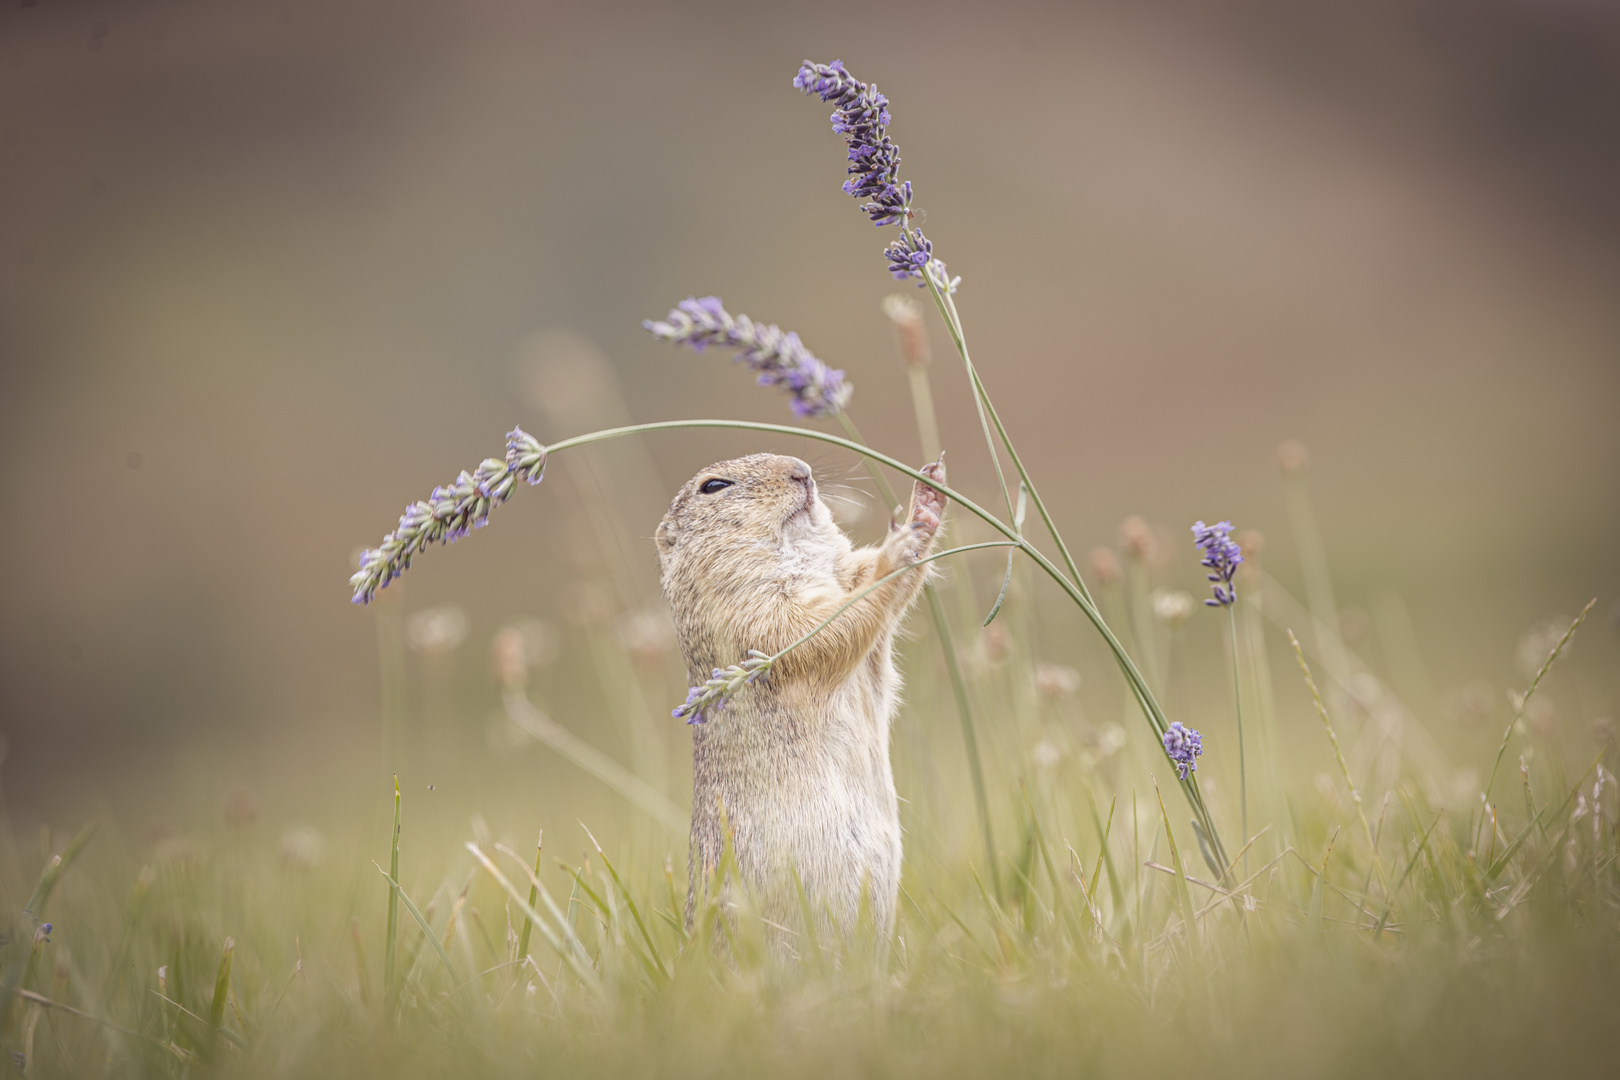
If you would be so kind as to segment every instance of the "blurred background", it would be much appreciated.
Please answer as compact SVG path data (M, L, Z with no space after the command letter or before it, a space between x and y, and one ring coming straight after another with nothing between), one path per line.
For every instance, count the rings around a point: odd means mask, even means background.
M882 5L331 2L12 2L0 12L0 504L0 724L5 808L19 825L69 828L91 813L139 838L216 821L324 822L362 799L382 813L389 769L402 769L416 819L500 802L520 823L619 814L620 797L509 726L498 663L553 721L684 806L687 733L667 715L683 677L656 584L652 532L674 488L711 460L766 449L805 455L843 493L850 530L871 537L886 518L851 459L798 440L683 432L563 460L461 545L431 551L370 609L350 607L346 576L408 503L499 449L514 423L548 441L612 423L713 415L790 422L783 403L719 357L672 351L639 327L693 293L793 330L856 384L852 413L876 446L920 459L905 373L893 356L879 234L840 191L843 152L822 105L790 87L799 60L840 58L892 98L893 133L937 251L964 280L958 299L983 376L1073 547L1115 546L1128 515L1157 526L1156 581L1201 591L1188 524L1225 518L1266 535L1264 565L1283 587L1306 594L1277 447L1301 439L1345 639L1396 661L1413 715L1461 760L1488 769L1527 634L1599 597L1571 659L1583 676L1551 689L1579 743L1589 718L1620 709L1615 604L1620 588L1620 12L1587 2ZM1078 694L1077 716L1120 717L1119 682L1071 610L1023 583L1019 600L1051 693ZM954 483L992 505L993 481L964 382L936 321L934 381ZM1199 610L1181 633L1208 646L1168 691L1172 712L1220 728L1189 703L1225 699L1219 620ZM952 572L953 591L982 613L1000 581L995 558ZM916 721L942 759L962 753L949 710ZM924 700L938 654L916 646L907 661ZM1274 629L1272 666L1293 683Z

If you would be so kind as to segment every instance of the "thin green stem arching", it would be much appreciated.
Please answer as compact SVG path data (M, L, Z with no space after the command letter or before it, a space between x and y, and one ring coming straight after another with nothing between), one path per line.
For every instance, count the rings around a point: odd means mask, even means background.
M924 564L953 555L981 549L1022 546L1018 540L1004 541L990 541L961 546L925 556L870 583L841 605L830 615L810 631L769 657L769 662L773 664L817 635L857 602L882 585Z
M942 602L932 582L925 581L923 588L930 615L934 623L947 669L962 731L979 820L986 850L987 863L997 901L1002 899L997 855L971 701ZM862 456L861 460L876 484L890 510L897 505L897 497L886 478L869 457ZM842 409L836 415L850 438L864 446L866 442L851 418Z
M1040 497L996 410L968 353L959 315L948 292L941 290L936 282L929 278L928 284L968 374L982 418L986 413L993 424L1048 531L1057 545L1069 573L1089 600L1090 596L1075 562L1043 501Z
M394 999L398 917L398 889L393 887L388 894L383 995L386 1010L391 1016ZM397 772L394 777L394 808L392 828L389 877L391 882L397 882L399 875L399 851L401 828L401 792Z
M931 266L922 274L946 323L954 344L966 365L975 390L975 405L982 432L1010 515L1013 511L1013 502L1004 474L995 440L992 436L987 415L988 398L979 386L977 377L969 357L959 319L955 317L954 305L948 302L948 292L941 289ZM907 227L904 231L908 236L912 231ZM1005 432L1001 437L1006 441Z
M702 419L653 422L601 430L562 440L545 448L547 455L608 440L651 431L712 428L755 431L799 437L834 445L879 462L902 474L928 484L1009 539L1034 560L1076 604L1105 640L1141 709L1160 736L1169 727L1164 714L1135 665L1080 584L1066 575L1016 530L955 489L939 483L903 462L845 437L810 429L754 421ZM1180 782L1182 790L1210 837L1218 860L1225 864L1225 852L1193 775ZM1031 498L1039 501L1032 488Z
M1097 609L1074 560L1016 450L970 358L959 314L949 294L929 272L924 277L968 374L982 420L987 415L991 419L1048 531L1057 545L1069 573L1068 579L1044 557L1036 558L1082 609L1107 642L1139 705L1158 736L1162 737L1169 725L1160 706L1126 652ZM1183 790L1202 822L1220 866L1214 869L1224 875L1228 870L1223 846L1194 779L1182 780ZM1022 547L1034 557L1037 551L1026 543ZM1000 476L999 458L995 458Z

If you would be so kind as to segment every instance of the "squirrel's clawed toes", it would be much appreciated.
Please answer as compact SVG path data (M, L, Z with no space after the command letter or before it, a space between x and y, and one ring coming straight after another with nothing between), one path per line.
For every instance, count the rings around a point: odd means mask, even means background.
M932 541L939 528L947 501L946 497L929 484L919 481L915 483L906 527L896 522L891 531L891 537L897 537L906 550L905 557L908 562L920 557ZM941 461L922 466L919 472L941 484L945 483L945 470Z

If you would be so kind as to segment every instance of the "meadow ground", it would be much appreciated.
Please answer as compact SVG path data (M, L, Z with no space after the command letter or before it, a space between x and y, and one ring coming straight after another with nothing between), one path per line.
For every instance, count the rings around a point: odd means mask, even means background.
M1026 574L1015 575L1003 617L986 632L954 619L980 727L998 855L989 863L930 630L906 643L911 690L895 734L908 843L900 924L888 943L863 928L845 941L762 924L736 889L686 927L684 849L666 797L541 714L527 688L543 681L544 650L519 648L532 625L496 638L497 672L506 676L506 748L463 747L467 818L413 789L400 796L398 846L390 844L391 789L355 792L351 817L277 835L228 806L225 823L147 842L122 833L118 822L4 838L5 1072L28 1076L637 1074L642 1075L1132 1075L1180 1070L1216 1075L1611 1075L1613 1018L1620 1015L1620 902L1610 730L1571 716L1551 725L1536 699L1579 673L1581 635L1607 633L1595 617L1571 638L1539 628L1518 695L1450 702L1506 741L1495 776L1450 764L1482 746L1478 727L1462 749L1433 738L1374 668L1320 622L1307 631L1331 735L1289 642L1266 618L1295 602L1252 561L1238 579L1239 666L1248 709L1247 812L1253 835L1223 882L1206 864L1171 770L1129 710L1100 717L1081 708L1074 671L1034 659L1051 653ZM1184 636L1191 598L1153 584L1164 572L1126 529L1118 576L1099 595L1158 680L1182 670L1187 714L1208 717L1203 775L1215 817L1232 836L1240 817L1225 636ZM594 769L630 808L606 855L576 821L519 822L502 793L520 746ZM636 637L602 635L595 662L641 701L678 697L680 672L635 660ZM410 624L419 644L455 618L442 609ZM545 825L543 857L516 834ZM947 595L972 589L966 574L942 579ZM390 867L405 888L391 905Z
M1260 109L1167 79L1196 67L1178 47L1151 64L1097 36L1029 33L988 69L974 28L953 63L897 34L919 92L972 71L913 132L964 133L957 198L1013 276L978 293L1009 415L1038 416L1030 458L1081 498L1146 477L1167 506L1250 495L1237 468L1283 419L1385 459L1367 485L1422 475L1323 542L1303 446L1279 448L1287 530L1125 520L1114 547L1068 548L991 401L892 140L887 99L838 64L801 66L793 86L837 111L820 191L844 179L890 247L850 254L815 214L789 210L803 166L777 152L797 136L732 64L769 52L692 27L612 16L644 37L488 25L483 53L450 28L342 6L356 23L299 55L198 47L199 64L159 56L170 30L72 29L73 65L150 37L148 128L122 107L140 80L36 82L25 101L85 101L161 163L162 186L125 202L101 140L74 173L41 168L39 190L129 207L128 237L89 212L9 199L39 222L88 222L84 251L115 253L116 275L46 239L6 260L16 304L72 326L33 356L41 382L3 396L35 440L15 469L15 517L5 689L30 708L24 798L0 802L0 1076L1049 1075L1612 1075L1620 990L1620 837L1613 595L1530 627L1510 659L1497 632L1450 635L1509 591L1562 608L1571 579L1612 571L1582 546L1603 535L1612 322L1607 276L1551 276L1538 246L1482 260L1469 227L1429 258L1421 244L1475 189L1384 184L1359 140L1307 170L1256 161L1226 181L1201 158L1148 154L1094 198L1084 184L1152 138L1245 145L1220 124ZM689 884L687 739L670 709L693 691L653 578L652 526L697 440L670 456L649 437L684 427L807 454L851 533L878 536L917 462L952 446L951 546L899 649L909 689L891 732L906 849L897 926L833 929L807 901L792 926L766 922L728 860ZM899 457L875 455L849 417L850 384L793 335L693 297L648 330L668 343L737 351L760 383L789 395L795 424L630 419L729 412L696 360L635 364L633 394L590 340L545 326L624 326L624 296L666 295L677 273L750 285L780 277L779 310L821 311L833 355L864 356L885 272L924 287L955 352L936 411L921 307L888 300L900 361L865 421ZM379 496L514 397L508 368L478 389L474 356L510 358L512 343L536 431L416 503L377 547L357 551L354 611L320 578ZM1512 159L1557 157L1522 131L1570 131L1572 178L1545 199L1604 187L1603 131L1521 109L1492 81L1480 113L1511 119ZM464 536L544 474L545 534L502 531L412 600L422 571L377 593L433 542ZM1443 579L1448 639L1423 638L1400 593L1369 584L1369 544L1342 577L1326 552L1367 538ZM1078 124L1052 73L1144 72L1141 97L1208 104L1172 125L1113 115L1130 93L1076 85L1107 121ZM1502 86L1548 71L1587 110L1609 84L1599 51L1506 65ZM239 73L244 105L209 122L264 143L161 142ZM290 702L305 712L297 769L243 763ZM178 160L191 184L246 184L254 198L166 219ZM1492 641L1477 681L1445 690L1424 658ZM319 169L283 203L254 201L284 172L293 131ZM411 40L337 112L322 85L350 86L382 36ZM1281 163L1324 129L1279 90ZM457 73L402 97L395 75L442 54ZM1244 200L1296 209L1204 228L1208 208ZM1432 133L1477 128L1438 79ZM475 589L503 605L492 635L451 598ZM710 112L749 135L721 168ZM1485 555L1458 550L1504 519L1519 533ZM370 131L375 171L329 172ZM116 778L127 790L56 792L57 776ZM1611 198L1570 229L1601 247ZM446 109L443 88L472 71L480 94ZM1185 179L1185 213L1151 197L1170 176ZM1597 297L1579 320L1538 292ZM397 143L386 101L428 134ZM5 130L28 154L49 122ZM89 641L117 660L77 669ZM1018 125L1046 97L1041 136ZM1069 149L1033 165L1046 133ZM1092 53L1030 54L1085 38ZM337 284L378 283L358 306ZM247 774L275 799L230 789Z

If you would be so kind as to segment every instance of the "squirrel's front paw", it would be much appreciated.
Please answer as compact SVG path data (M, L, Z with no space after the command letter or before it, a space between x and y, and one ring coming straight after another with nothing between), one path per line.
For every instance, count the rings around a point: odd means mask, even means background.
M901 562L911 562L923 556L932 542L940 526L947 500L945 496L929 484L919 481L915 483L907 522L903 525L896 523L891 533L891 544L898 549L897 554ZM942 486L947 480L943 462L936 462L921 467L919 471Z
M915 482L910 516L912 529L925 535L926 540L931 540L939 528L947 500L945 496L928 484L919 481ZM942 486L947 482L943 460L920 467L919 471Z

